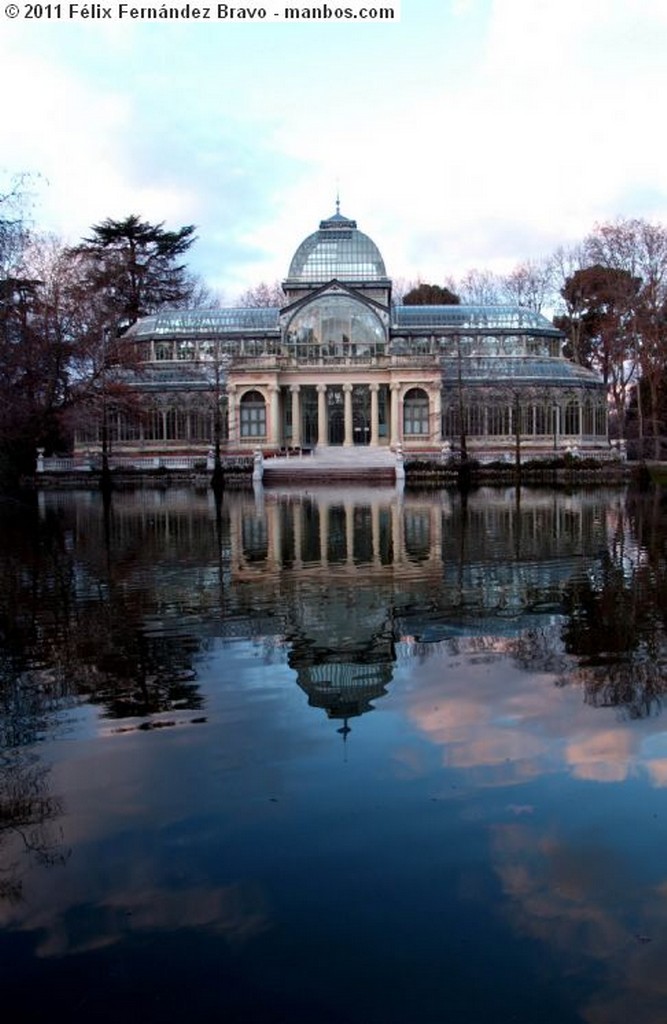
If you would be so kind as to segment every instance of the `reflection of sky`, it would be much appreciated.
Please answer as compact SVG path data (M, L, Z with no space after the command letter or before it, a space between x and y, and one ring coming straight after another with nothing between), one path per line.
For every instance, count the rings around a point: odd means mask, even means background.
M656 1022L664 1020L667 990L662 969L667 919L667 886L663 858L667 810L661 794L650 792L667 784L664 723L658 717L630 723L619 720L616 708L592 708L583 702L579 687L558 688L553 674L528 674L511 661L511 644L491 640L486 656L479 656L479 641L470 641L468 648L462 643L454 657L443 645L421 664L417 678L404 661L406 685L399 698L404 712L423 735L441 751L442 765L457 770L460 787L471 787L476 814L490 822L491 857L503 891L505 911L514 929L569 959L567 970L575 977L582 962L606 965L604 983L582 1008L583 1019L594 1024L619 1024L629 1019ZM504 805L479 799L480 787L507 788L524 787ZM599 784L606 784L607 797L600 799Z
M512 640L459 639L454 656L446 644L432 644L430 654L421 664L418 685L410 685L406 713L431 742L442 748L443 764L471 771L477 784L499 784L495 769L503 765L502 783L565 770L576 778L603 783L622 781L639 774L658 787L667 782L663 721L656 717L637 722L622 722L616 708L593 708L584 703L579 686L561 687L561 683L576 679L576 659L569 659L569 673L527 672L512 660ZM554 647L558 650L558 629L556 625Z
M243 583L217 608L196 569L170 567L168 596L180 599L178 628L206 639L191 660L202 706L173 705L148 717L108 717L106 705L71 705L30 751L49 769L45 784L60 806L62 860L49 867L29 858L16 835L10 856L26 859L23 902L0 901L0 940L32 983L54 964L65 979L75 970L85 999L89 966L121 981L107 1012L118 1009L143 969L159 970L166 993L176 992L168 975L187 962L195 1014L225 1013L226 1004L210 978L236 979L240 1011L229 1020L342 1021L332 1005L331 978L344 979L346 1024L440 1021L446 1004L453 1020L586 1021L595 1024L652 1024L664 1018L665 845L667 752L663 717L621 718L617 709L587 703L578 661L564 651L560 618L553 609L514 620L511 627L487 634L473 616L453 634L430 644L400 634L387 650L392 679L346 738L298 686L293 654L325 656L327 644L348 636L351 659L386 621L380 597L391 593L391 567L371 599L345 602L363 581L354 571L347 586L340 574L317 615L307 603L314 590L276 572L262 586ZM418 594L413 623L427 605L446 625L451 605L438 608L434 595L438 574L431 568L401 580L401 595ZM253 599L258 603L257 634L228 640L228 624L252 624ZM207 590L199 605L180 587ZM251 1002L262 995L275 1015Z

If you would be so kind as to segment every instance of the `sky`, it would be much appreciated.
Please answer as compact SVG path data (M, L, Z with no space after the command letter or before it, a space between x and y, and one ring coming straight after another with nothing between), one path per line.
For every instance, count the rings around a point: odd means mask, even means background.
M28 17L32 5L19 0L19 17L9 18L4 0L0 4L0 85L4 99L0 148L0 183L21 172L30 175L34 225L76 243L96 222L135 214L173 229L195 223L198 241L189 254L189 267L227 300L256 283L284 278L297 245L334 211L337 193L344 213L377 243L391 277L440 283L474 268L506 273L518 263L578 243L597 223L627 216L667 222L667 149L662 122L667 86L667 2L655 0L402 0L399 20L268 22L215 19L215 2L208 21L118 18L116 0L109 0L112 18L70 18L68 2L60 2L61 17ZM184 0L168 0L167 6L183 7Z

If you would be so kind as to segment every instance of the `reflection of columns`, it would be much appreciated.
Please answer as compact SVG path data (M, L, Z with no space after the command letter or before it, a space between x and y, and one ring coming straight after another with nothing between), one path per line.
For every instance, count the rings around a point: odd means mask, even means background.
M293 532L294 540L294 568L300 568L303 564L303 515L302 506L298 504L294 504L292 511Z
M329 520L329 504L320 504L319 514L320 532L320 556L322 564L326 565L328 561Z
M391 398L390 421L390 443L392 447L400 442L399 429L399 396L401 385L397 383L390 384Z
M292 434L292 445L299 448L301 444L301 430L300 399L300 385L296 384L290 386L291 398Z
M268 537L268 548L269 562L272 568L282 568L282 535L280 519L280 509L278 505L270 505L267 510L266 518Z
M433 422L431 434L431 440L433 444L440 445L442 438L442 394L439 386L433 393Z
M280 389L276 384L269 385L268 389L270 396L270 433L268 438L268 442L276 446L280 446L280 403L279 401Z
M378 504L375 501L371 507L372 554L373 562L375 566L380 566L380 513Z
M325 384L318 384L316 387L317 392L318 412L317 441L318 447L326 447L328 443L327 408L326 402L327 388Z
M237 404L236 385L227 384L228 413L228 438L230 446L234 446L238 442L237 421Z
M379 442L378 398L379 386L376 382L369 385L370 391L370 446L377 446Z
M343 385L344 401L344 446L347 447L353 445L353 427L352 404L352 385L348 383Z
M401 503L397 503L391 505L391 524L392 538L393 560L394 565L401 565L404 561L403 529L403 509Z
M344 506L345 516L346 548L346 554L347 562L352 564L354 555L354 506L351 501L346 501Z
M433 539L431 547L431 559L438 563L442 562L443 554L442 544L443 542L443 524L442 511L441 507L436 505L433 510L433 526L431 535Z

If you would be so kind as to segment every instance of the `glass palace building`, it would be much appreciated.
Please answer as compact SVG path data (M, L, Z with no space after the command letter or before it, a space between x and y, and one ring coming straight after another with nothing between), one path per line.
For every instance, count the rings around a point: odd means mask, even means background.
M520 442L525 455L549 455L569 449L591 454L608 452L606 391L598 375L562 357L564 337L544 316L519 306L411 306L392 303L392 283L377 245L338 209L296 248L284 285L285 301L281 308L239 308L165 311L138 321L125 335L141 368L134 385L141 395L141 414L113 413L107 429L114 452L206 455L218 430L228 454L251 453L259 449L267 456L291 450L319 450L328 446L402 447L404 454L440 455L463 448L474 458L504 457ZM79 438L77 447L90 449L94 437Z

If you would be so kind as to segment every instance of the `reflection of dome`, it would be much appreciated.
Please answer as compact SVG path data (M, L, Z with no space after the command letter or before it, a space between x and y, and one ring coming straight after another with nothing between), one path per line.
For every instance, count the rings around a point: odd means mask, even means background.
M392 677L392 668L390 664L332 663L330 662L301 667L298 671L298 684L308 696L309 706L325 709L330 719L346 719L358 716L373 709L371 701L386 694L386 687Z
M298 248L291 262L286 284L309 283L322 283L335 279L344 282L368 282L386 279L385 265L377 246L369 237L358 230L355 222L340 214L337 203L337 212L329 219L321 221L319 230L306 238Z

